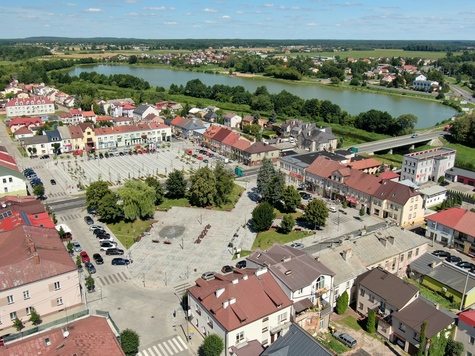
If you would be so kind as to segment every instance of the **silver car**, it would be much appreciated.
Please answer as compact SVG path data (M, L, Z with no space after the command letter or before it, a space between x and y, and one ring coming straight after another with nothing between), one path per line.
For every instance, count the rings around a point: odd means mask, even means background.
M73 243L72 241L73 249L76 252L81 252L82 250L82 248L80 244L78 243L80 242L74 241Z

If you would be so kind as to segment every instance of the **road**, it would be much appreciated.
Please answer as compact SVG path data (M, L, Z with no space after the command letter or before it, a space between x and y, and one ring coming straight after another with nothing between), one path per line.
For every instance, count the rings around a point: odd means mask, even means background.
M387 151L399 147L409 147L416 144L421 144L446 135L449 133L447 132L438 130L436 131L431 131L419 134L418 133L418 137L414 138L410 137L413 135L406 135L372 142L352 146L358 148L358 153L373 153L383 151Z
M463 89L460 88L454 85L450 85L450 89L456 94L460 96L464 99L470 102L475 104L475 98L474 98L472 93Z

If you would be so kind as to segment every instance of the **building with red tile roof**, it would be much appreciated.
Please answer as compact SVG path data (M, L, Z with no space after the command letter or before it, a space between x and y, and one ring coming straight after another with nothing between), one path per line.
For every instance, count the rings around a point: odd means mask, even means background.
M54 114L55 110L54 103L46 97L42 96L32 96L34 97L19 98L15 98L8 101L6 105L6 109L7 117L24 116L39 115L43 115Z
M14 133L19 129L22 128L28 128L36 126L36 127L43 126L43 122L41 118L39 117L15 117L8 122L8 126L11 132Z
M427 222L426 236L435 241L448 245L453 246L457 249L469 255L475 254L475 230L474 226L475 216L475 212L461 208L453 207L428 216L425 218Z
M26 321L32 307L42 316L52 315L60 318L64 316L63 312L66 304L69 308L80 306L82 301L77 268L59 237L58 232L54 229L32 226L20 225L9 231L0 232L0 291L0 300L9 302L2 305L2 328L4 333L13 333L13 320L17 317Z
M22 139L34 136L34 135L33 131L28 128L24 127L20 127L19 129L15 130L15 132L13 133L16 139L21 142L22 140Z
M120 356L125 355L118 341L118 332L112 329L106 318L98 316L88 316L88 317L69 322L68 324L22 338L20 340L8 343L5 347L0 347L0 356L25 355L38 355L47 356L70 355L95 356Z
M456 323L457 327L455 333L454 340L462 343L467 354L471 353L472 355L475 354L475 310L469 309L458 314L458 322Z
M5 196L0 198L0 231L9 231L20 225L33 226L49 228L55 228L55 224L49 215L41 201L32 196L28 196Z
M379 177L382 179L390 180L398 182L400 177L398 173L391 171L386 171L388 172L383 172L379 174Z
M196 285L188 289L189 320L199 333L205 336L213 333L219 336L224 340L225 348L225 355L230 355L230 347L243 345L249 340L255 339L264 346L270 345L280 336L286 332L291 324L292 302L284 293L267 269L267 267L259 270L251 269L235 270L228 274L218 274L207 280L200 278L195 281Z
M368 158L360 160L354 161L353 161L347 164L350 168L362 171L369 174L375 174L379 172L382 165L383 164L379 161L373 158Z
M218 125L212 125L203 133L202 138L202 145L206 147L211 148L211 142L214 137L222 128L222 126Z

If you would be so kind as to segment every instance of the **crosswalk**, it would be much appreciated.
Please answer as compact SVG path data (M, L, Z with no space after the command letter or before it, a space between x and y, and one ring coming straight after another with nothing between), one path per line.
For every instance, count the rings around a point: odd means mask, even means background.
M124 282L130 279L130 277L124 272L119 272L121 273L116 273L111 275L105 276L96 277L96 281L97 280L103 285L101 286L106 286L112 284L120 282Z
M65 193L67 192L62 191L61 192L57 192L51 193L53 192L48 192L48 194L47 194L49 198L59 197L70 196L70 194Z
M67 215L59 216L58 219L60 221L70 221L75 220L80 218L82 216L79 214L69 214Z
M190 355L188 348L185 342L180 336L176 335L169 338L164 339L160 340L154 344L145 348L138 353L137 356L157 356Z

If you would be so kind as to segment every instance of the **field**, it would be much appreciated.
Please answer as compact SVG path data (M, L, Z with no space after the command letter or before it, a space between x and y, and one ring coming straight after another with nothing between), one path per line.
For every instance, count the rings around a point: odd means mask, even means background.
M327 57L338 56L341 58L351 57L356 59L370 57L376 58L381 57L416 57L434 59L442 58L446 56L446 52L439 52L417 51L406 51L398 49L376 49L372 51L371 50L361 51L350 51L328 52L317 52L303 53L304 55L311 56L322 56ZM292 56L302 55L302 53L294 53L290 55ZM460 55L461 53L457 52L453 55Z

